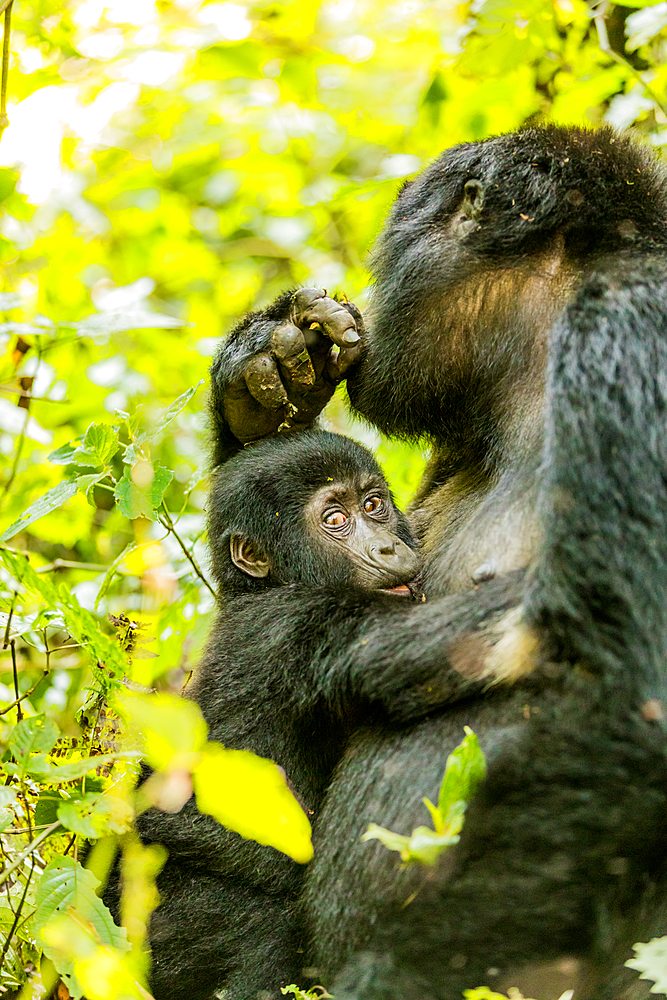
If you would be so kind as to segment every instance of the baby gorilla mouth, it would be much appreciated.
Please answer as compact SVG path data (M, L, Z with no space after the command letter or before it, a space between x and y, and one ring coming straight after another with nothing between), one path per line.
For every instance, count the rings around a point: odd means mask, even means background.
M379 588L381 593L384 593L399 597L411 598L415 601L424 601L425 599L420 584L419 578L414 578L407 583L397 585L391 588Z

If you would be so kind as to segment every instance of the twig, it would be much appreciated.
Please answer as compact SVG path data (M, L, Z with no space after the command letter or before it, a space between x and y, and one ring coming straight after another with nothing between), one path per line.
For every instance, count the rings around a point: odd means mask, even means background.
M627 58L613 49L609 40L606 22L606 14L610 0L601 0L600 4L591 4L591 10L598 37L599 47L602 52L627 69L641 85L646 93L653 102L667 116L667 106L662 102L649 83L645 81L641 73L631 64Z
M14 708L17 708L17 716L20 711L20 703L30 697L45 678L49 671L49 667L44 667L43 674L32 687L23 694L19 696L10 704L0 711L0 717L6 714ZM22 716L19 716L19 721Z
M17 591L13 591L12 601L9 612L3 642L3 651L8 648L10 641L9 635L11 623L14 611L14 608L17 596Z
M6 881L14 871L18 869L28 856L53 832L62 824L57 820L46 828L41 834L37 836L15 860L14 862L0 872L0 886Z
M20 704L21 700L21 696L19 695L18 680L18 675L15 646L15 640L11 639L9 644L11 652L12 665L15 693L16 697L17 719L18 722L22 721L23 715Z
M107 565L64 560L57 558L52 562L44 566L36 568L35 573L40 574L62 569L77 569L82 571L101 572L107 571Z
M204 575L193 555L188 549L176 530L170 515L166 507L163 502L162 506L164 514L158 516L159 521L168 532L174 536L185 556L192 566L195 573L202 581L217 601L217 594L209 582Z
M15 914L13 922L6 939L0 957L0 972L20 918L27 894L28 889L35 869L35 860L33 856L31 859L31 868L26 880L25 886Z
M18 395L27 400L34 401L61 404L70 404L71 400L66 398L64 399L52 399L47 396L36 396L24 390L15 388L10 386L0 385L0 392L13 395Z
M4 0L0 7L0 13L4 10L5 16L3 38L2 77L0 97L0 140L9 123L6 111L8 74L10 50L11 16L13 0Z

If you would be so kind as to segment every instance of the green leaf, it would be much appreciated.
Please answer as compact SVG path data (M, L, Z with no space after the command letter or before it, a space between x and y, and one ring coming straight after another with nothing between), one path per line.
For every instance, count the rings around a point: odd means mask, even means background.
M287 786L284 773L274 762L257 756L249 751L225 749L222 745L212 742L207 744L200 761L193 771L193 781L197 805L200 811L211 815L229 829L236 830L242 836L273 847L301 863L307 863L313 856L310 824L305 813Z
M75 464L90 465L95 464L91 461L77 461L75 454L81 451L80 446L84 436L79 436L72 441L51 452L48 457L49 461L55 464L62 465ZM94 457L89 454L88 458Z
M0 537L0 541L7 541L21 531L30 524L64 504L69 499L76 494L78 488L76 480L70 479L62 482L35 501Z
M94 486L108 477L108 472L104 472L91 474L77 477L77 486L79 491L84 495L91 506L95 507L94 496Z
M444 848L452 846L458 842L459 837L448 832L440 833L423 826L414 829L409 837L397 834L376 824L371 823L361 839L365 841L377 839L388 849L399 853L402 861L406 863L418 862L427 865L434 865Z
M389 849L399 853L404 863L418 862L433 866L442 851L457 843L463 824L467 804L486 774L486 762L475 735L469 727L464 727L466 735L463 740L448 757L439 795L438 807L427 798L422 799L433 820L434 830L421 826L412 830L411 836L401 835L372 823L362 837L364 841L377 839Z
M98 839L105 830L108 817L108 802L100 794L90 794L74 799L64 799L57 809L57 816L63 826L73 832L89 839Z
M47 826L53 824L58 818L57 813L58 807L66 799L61 791L56 789L41 790L35 807L34 822L36 826Z
M438 809L442 817L446 819L451 808L459 801L469 802L486 775L486 761L475 734L469 727L463 727L466 734L463 740L448 757L438 799Z
M173 472L159 465L152 464L146 461L139 461L130 470L127 466L123 476L118 482L114 492L119 508L124 515L130 519L142 516L152 520L158 519L156 511L162 501L164 493L173 478ZM149 472L144 481L144 470ZM149 474L152 468L152 478Z
M185 407L198 389L204 382L203 378L195 385L191 387L181 395L167 408L163 410L161 414L157 416L156 422L152 428L141 435L136 439L139 443L145 441L161 432Z
M21 773L25 774L31 764L30 755L37 752L48 752L55 746L60 734L59 728L55 722L44 715L39 715L31 718L21 720L14 728L9 736L8 745L19 767Z
M35 896L35 911L31 924L39 944L65 981L72 997L76 999L83 995L73 971L73 961L53 942L53 935L49 933L50 925L68 911L72 911L83 924L92 924L95 935L103 945L122 951L129 950L125 929L116 926L109 911L95 892L100 883L94 874L69 857L56 855L48 864L41 876Z
M108 465L118 449L119 445L117 432L109 424L92 423L86 431L83 442L83 447L95 455L102 466Z

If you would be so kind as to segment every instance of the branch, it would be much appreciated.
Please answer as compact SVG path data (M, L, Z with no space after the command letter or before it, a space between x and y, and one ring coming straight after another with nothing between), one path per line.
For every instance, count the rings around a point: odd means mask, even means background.
M174 536L185 556L190 563L195 573L201 580L208 589L217 602L217 594L209 582L206 578L191 552L188 549L176 530L170 515L164 503L162 503L163 515L158 515L158 519L168 532Z
M13 0L4 0L0 6L0 14L4 10L5 16L3 39L2 72L2 77L0 97L0 140L9 123L6 111L7 91L10 49L11 17Z

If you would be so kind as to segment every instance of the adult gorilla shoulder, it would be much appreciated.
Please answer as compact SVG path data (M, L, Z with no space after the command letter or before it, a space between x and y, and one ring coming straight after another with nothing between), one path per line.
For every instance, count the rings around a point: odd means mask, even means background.
M497 692L395 734L379 726L362 731L338 773L317 827L318 848L307 894L314 959L328 975L352 961L337 991L342 997L449 997L490 977L546 998L574 985L596 999L619 996L630 973L617 972L632 942L652 929L633 920L649 898L661 898L665 777L663 732L648 704L664 701L665 589L665 364L663 340L667 315L663 261L667 242L667 180L652 152L611 131L549 127L532 129L450 149L401 192L374 253L374 288L365 332L355 316L364 351L347 369L349 395L356 410L388 433L430 436L434 454L410 515L426 556L425 588L429 596L467 590L472 582L534 563L533 584L516 615L524 622L495 646L509 674L535 635L544 649L533 690ZM391 856L378 845L360 845L358 836L369 819L405 833L423 821L418 799L435 791L446 754L459 739L463 722L475 727L492 762L486 791L472 811L461 844L432 883L406 908L415 875L397 875ZM274 355L270 333L290 314L290 296L274 312L256 315L232 340L235 368L225 346L214 368L217 413L259 347ZM320 405L293 391L291 371L278 357L273 366L305 424ZM261 411L275 411L275 397L254 389ZM465 656L473 666L479 655L475 642L465 643ZM264 433L244 416L246 440ZM350 959L354 947L365 942L369 955ZM314 338L318 353L326 354L330 340Z

